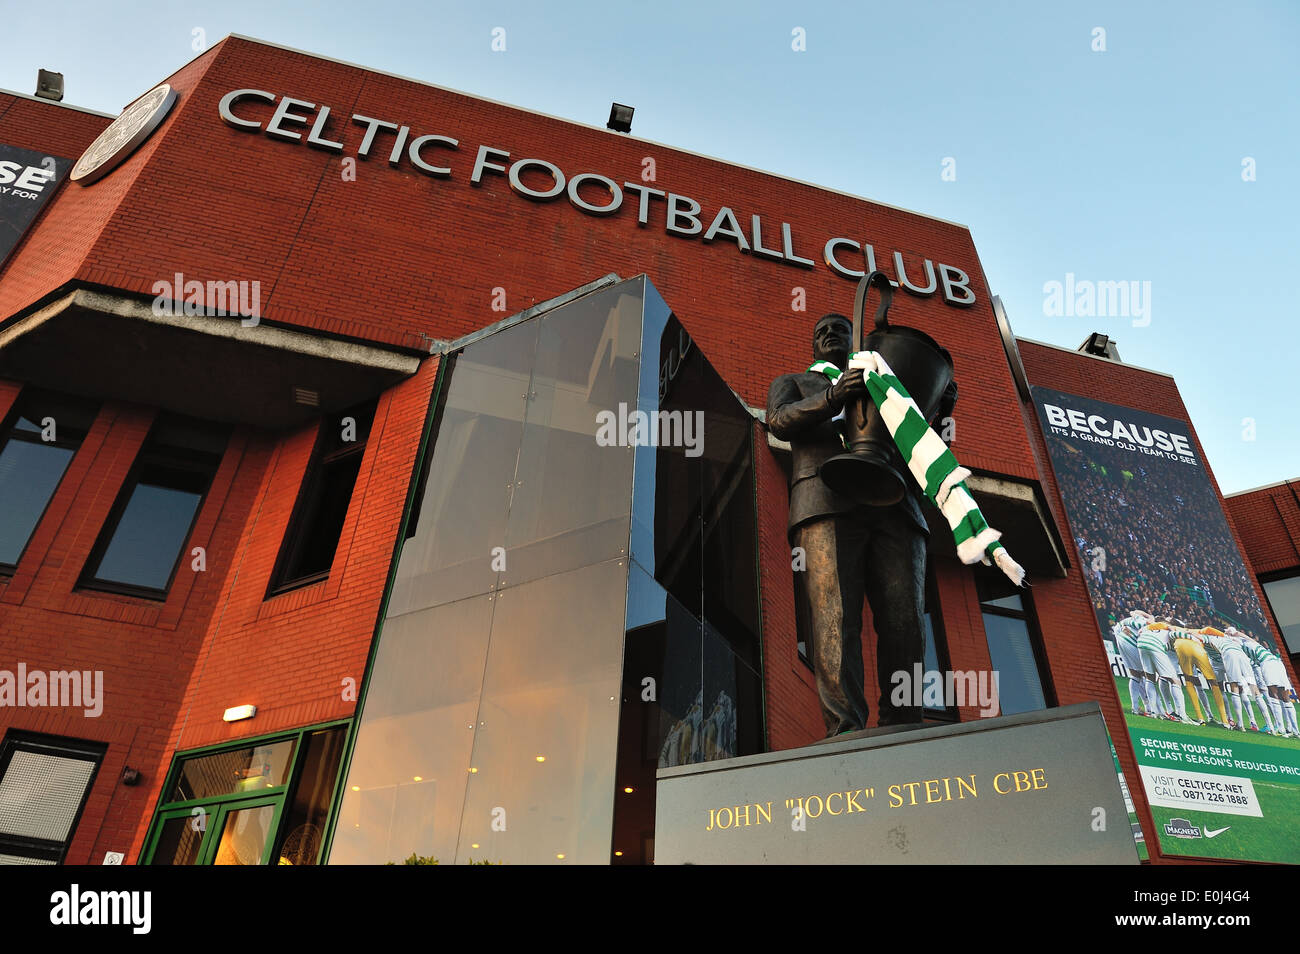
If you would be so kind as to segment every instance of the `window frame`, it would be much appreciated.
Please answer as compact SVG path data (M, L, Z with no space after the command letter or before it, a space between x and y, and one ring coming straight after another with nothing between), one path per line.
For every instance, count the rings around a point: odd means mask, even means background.
M925 590L925 615L929 618L940 672L946 673L952 670L952 664L940 601L936 566L933 560L927 559ZM956 724L961 722L960 708L953 705L938 709L923 708L923 718L932 721Z
M988 644L988 632L982 618L985 614L1023 621L1025 625L1031 651L1034 657L1044 701L1043 710L1059 706L1037 615L1029 587L1019 587L1014 594L1020 599L1022 609L1018 610L987 604L979 598L977 585L977 603L981 616L981 624L984 630L986 648L992 649ZM975 567L976 572L1001 575L1001 571L995 568ZM1001 692L999 691L999 715L1003 715Z
M229 811L275 803L276 807L265 851L272 854L280 845L284 834L280 829L290 809L305 767L306 739L314 733L342 727L344 734L329 803L329 809L322 826L322 836L316 860L317 865L323 864L326 849L325 832L332 831L338 807L338 788L345 778L346 756L353 731L353 719L342 719L304 727L234 740L174 753L154 810L138 863L152 866L165 821L171 818L192 815L195 808L203 809L208 818L194 866L210 865L214 859L222 824ZM183 764L189 760L220 753L265 745L283 741L294 741L290 769L283 784L242 793L233 793L169 802L164 800L176 786ZM269 854L264 853L264 864L269 864Z
M43 508L33 524L32 529L13 563L0 561L0 579L12 577L26 554L67 474L72 467L90 429L99 415L101 404L71 395L24 387L16 397L8 412L0 422L0 455L13 440L70 450L72 454ZM38 398L45 393L57 400L82 401L91 412L85 433L75 442L57 436L54 441L34 440L28 433L17 430L17 422L21 418L28 402ZM56 422L56 435L59 430Z
M94 762L77 808L70 823L66 839L56 848L56 843L50 840L0 834L0 853L36 858L58 865L63 865L75 836L107 751L107 743L15 729L9 729L0 740L0 781L6 776L15 751L27 751Z
M351 511L362 466L378 412L378 396L347 408L335 415L322 416L319 422L311 456L304 472L268 584L264 600L325 581L330 577L342 540L342 530ZM357 470L330 566L312 573L291 578L287 577L291 565L298 560L305 546L309 511L313 509L313 499L321 494L326 467L358 455ZM326 438L331 421L337 424L350 415L360 424L360 413L368 407L371 411L364 438L327 450Z
M202 452L173 447L149 447L153 427L140 447L78 577L76 589L146 599L163 603L168 598L195 528L201 516L213 483L229 448L229 435L221 453L211 460ZM94 575L117 534L121 520L140 482L141 475L145 468L158 465L206 475L201 493L164 587L156 588L102 579Z

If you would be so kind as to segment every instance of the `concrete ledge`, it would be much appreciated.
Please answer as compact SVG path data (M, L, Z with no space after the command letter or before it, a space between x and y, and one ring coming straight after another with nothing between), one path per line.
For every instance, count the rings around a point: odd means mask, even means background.
M93 398L147 404L201 418L275 430L295 427L322 414L344 409L376 395L416 372L421 359L407 352L262 323L245 325L238 316L188 316L156 311L150 304L132 297L88 289L75 289L0 329L0 377Z

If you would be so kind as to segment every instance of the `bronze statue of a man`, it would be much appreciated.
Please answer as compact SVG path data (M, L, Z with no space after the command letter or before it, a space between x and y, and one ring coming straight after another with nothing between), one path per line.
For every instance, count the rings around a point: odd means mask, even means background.
M834 383L817 371L787 374L774 380L769 391L766 419L770 433L792 445L792 463L788 533L790 543L803 549L806 569L794 573L810 607L813 632L809 634L819 697L829 737L867 727L861 635L864 596L870 606L876 635L880 726L919 723L923 719L920 705L895 706L891 700L894 672L913 673L913 667L924 660L924 604L928 529L920 507L919 490L908 474L908 488L899 503L888 506L859 505L832 490L818 476L823 462L845 451L836 417L851 399L868 394L862 369L842 373ZM820 318L813 331L813 357L846 368L853 329L848 317L832 313ZM956 397L955 384L948 387L936 419L950 416ZM907 475L900 453L895 468Z

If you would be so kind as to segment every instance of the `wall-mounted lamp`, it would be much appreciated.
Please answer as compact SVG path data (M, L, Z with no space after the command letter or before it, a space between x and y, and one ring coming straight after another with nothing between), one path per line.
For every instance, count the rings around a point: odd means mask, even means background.
M630 132L634 108L623 104L613 103L607 124L607 128L612 130L626 133Z

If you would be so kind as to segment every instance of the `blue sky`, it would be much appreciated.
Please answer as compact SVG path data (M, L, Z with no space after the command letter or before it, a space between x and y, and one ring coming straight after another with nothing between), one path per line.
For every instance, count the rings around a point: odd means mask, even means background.
M574 120L603 125L612 100L635 105L634 135L964 223L970 227L993 293L1001 295L1017 335L1074 348L1094 329L1113 337L1125 361L1174 374L1224 493L1300 476L1296 275L1300 241L1300 3L849 3L719 2L617 3L219 2L102 3L66 0L54 8L6 3L0 44L0 87L31 93L38 66L66 74L66 102L113 113L196 55L196 44L237 32ZM1044 285L1076 281L1126 281L1150 288L1146 315L1052 315ZM495 27L505 28L506 51L490 48ZM795 28L804 30L806 50L793 50ZM1254 181L1242 179L1246 159L1253 160Z

